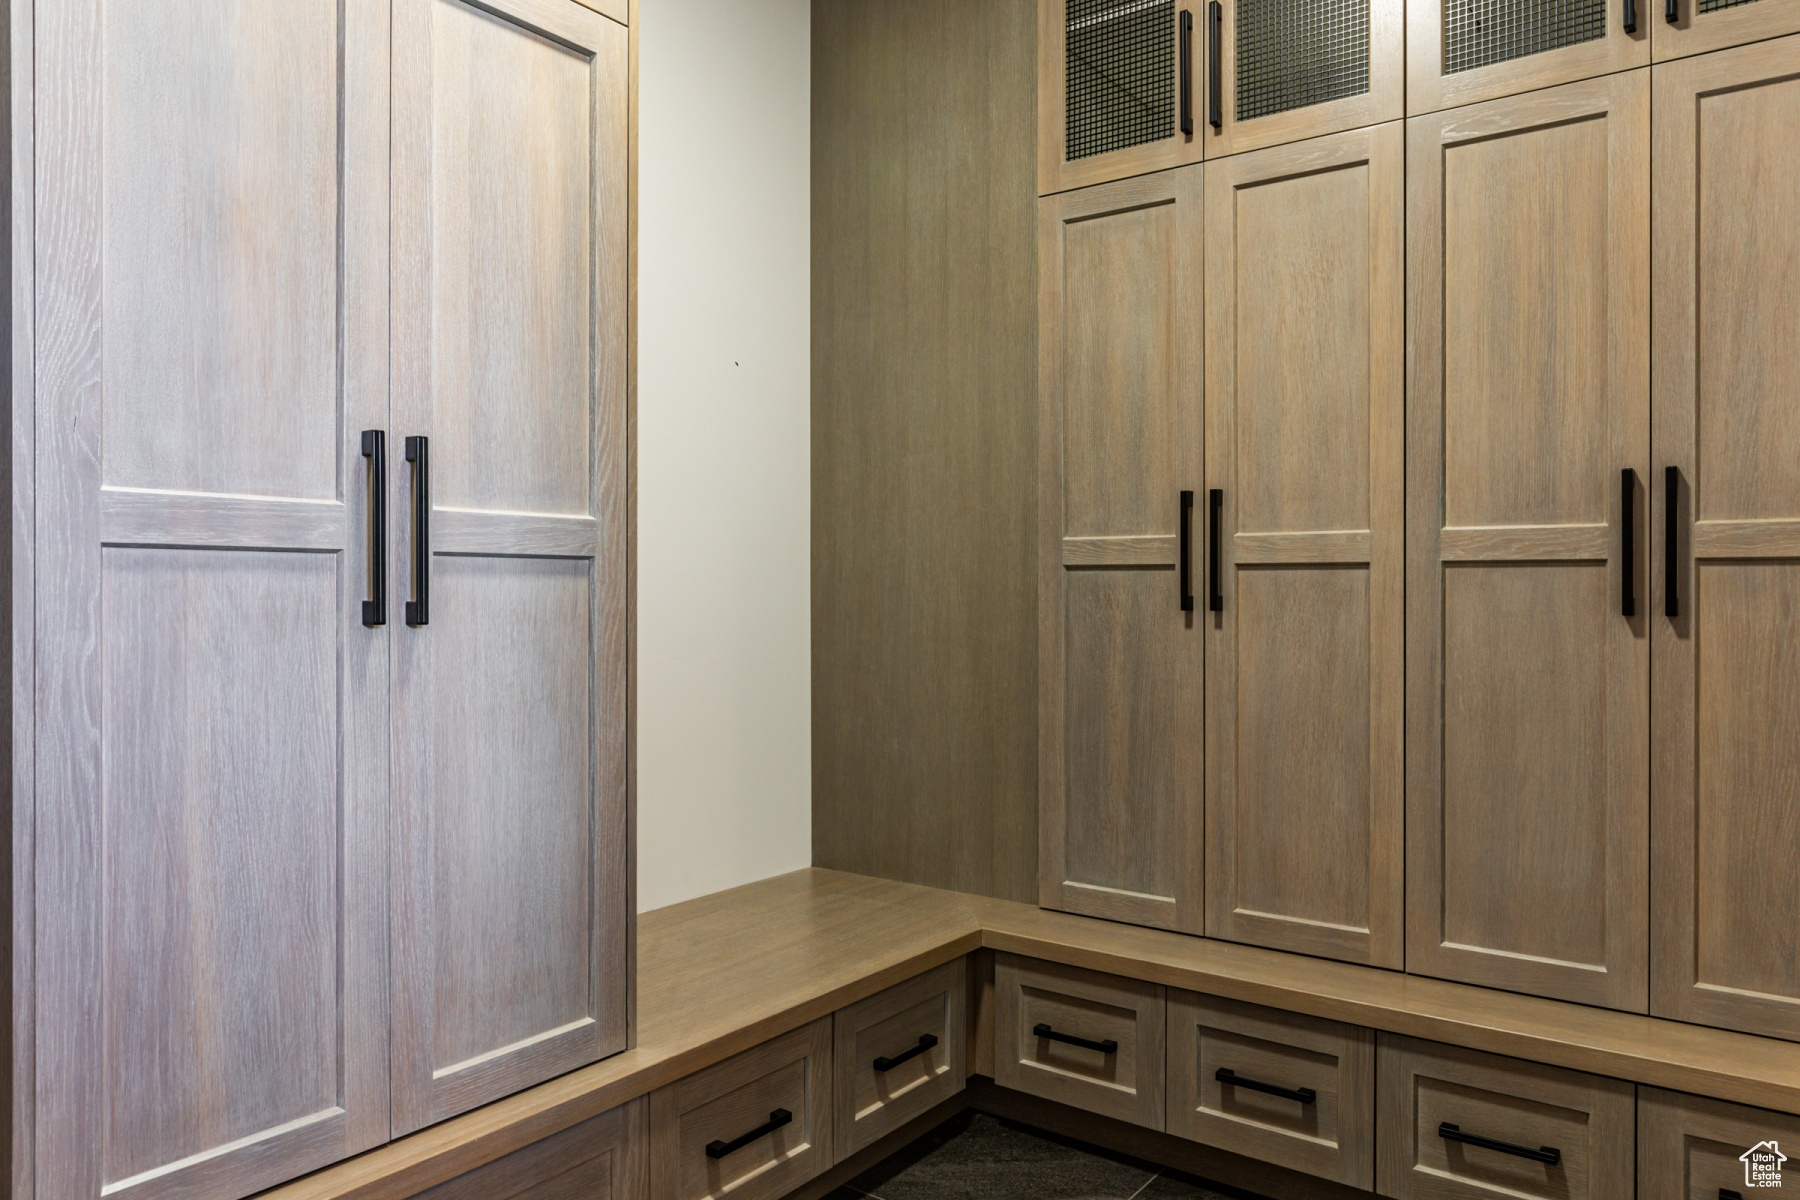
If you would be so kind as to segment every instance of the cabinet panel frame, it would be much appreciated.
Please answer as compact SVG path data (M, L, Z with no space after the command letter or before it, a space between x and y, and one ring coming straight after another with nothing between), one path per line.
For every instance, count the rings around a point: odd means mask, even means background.
M1717 1188L1744 1189L1743 1171L1734 1160L1728 1180L1695 1180L1689 1175L1686 1143L1691 1136L1724 1143L1744 1152L1772 1135L1800 1146L1800 1117L1647 1086L1637 1086L1637 1156L1638 1200L1691 1200L1696 1182L1701 1185L1700 1195L1717 1195ZM1785 1182L1800 1178L1800 1169L1784 1168Z
M1225 491L1221 522L1220 573L1225 611L1206 615L1206 932L1213 937L1399 969L1404 959L1404 424L1404 126L1395 122L1207 163L1206 432L1207 486ZM1369 169L1369 506L1372 530L1297 534L1325 553L1307 552L1306 563L1367 564L1369 577L1369 925L1362 930L1239 910L1236 904L1236 822L1237 568L1244 554L1259 562L1290 561L1270 552L1281 535L1236 532L1236 189L1361 164Z
M1541 89L1645 66L1650 62L1650 25L1663 19L1650 0L1628 0L1637 6L1637 31L1628 34L1622 27L1622 0L1606 0L1605 33L1601 38L1446 75L1443 71L1443 0L1411 0L1406 6L1407 77L1406 90L1407 116L1413 116Z
M1652 59L1660 63L1800 32L1800 0L1760 0L1705 14L1698 13L1698 0L1676 0L1679 16L1673 23L1667 21L1659 9L1652 20Z

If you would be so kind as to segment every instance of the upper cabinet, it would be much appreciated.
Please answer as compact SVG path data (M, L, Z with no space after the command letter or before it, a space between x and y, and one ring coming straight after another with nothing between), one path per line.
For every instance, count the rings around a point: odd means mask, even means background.
M1654 60L1661 61L1725 48L1800 31L1800 0L1664 0L1652 15L1652 47Z
M1408 0L1406 7L1407 41L1407 113L1421 114L1643 66L1650 62L1650 25L1662 16L1650 11L1649 0L1435 0ZM1790 6L1797 0L1758 0Z
M1038 0L1038 191L1047 194L1198 161L1203 154L1194 105L1200 93L1202 7L1197 0Z
M1654 433L1658 467L1652 557L1659 586L1648 616L1654 653L1652 1013L1800 1040L1800 712L1800 281L1800 36L1655 67Z
M1407 782L1408 970L1637 1012L1647 1007L1649 604L1645 568L1649 461L1649 70L1638 70L1408 121Z

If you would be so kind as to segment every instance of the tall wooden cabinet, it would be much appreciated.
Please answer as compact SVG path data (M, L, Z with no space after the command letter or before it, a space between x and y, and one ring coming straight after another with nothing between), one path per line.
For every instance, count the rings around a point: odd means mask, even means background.
M1408 206L1409 344L1407 668L1408 970L1642 1012L1647 1004L1649 600L1645 562L1649 451L1649 77L1639 70L1409 121Z
M1800 1040L1800 657L1800 277L1800 37L1791 37L1655 67L1654 439L1659 467L1651 553L1658 585L1649 610L1654 680L1652 1013Z
M630 999L627 395L627 14L623 5L511 0L475 7L454 0L42 0L8 9L11 266L11 901L13 1194L40 1200L234 1200L627 1045Z
M1207 575L1217 566L1217 611L1206 612L1206 929L1213 936L1394 967L1403 957L1403 562L1404 454L1403 127L1394 123L1208 162L1206 273L1206 495L1217 498L1217 525L1208 511Z
M1201 514L1194 510L1202 472L1202 173L1197 166L1060 195L1040 202L1040 591L1040 896L1046 907L1197 933L1202 932L1202 632L1206 600L1195 601Z

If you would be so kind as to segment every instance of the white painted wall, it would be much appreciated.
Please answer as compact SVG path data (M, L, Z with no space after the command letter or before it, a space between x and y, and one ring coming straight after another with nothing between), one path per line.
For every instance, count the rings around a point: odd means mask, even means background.
M802 867L810 863L809 305L810 0L640 0L640 27L638 819L639 908L643 911Z

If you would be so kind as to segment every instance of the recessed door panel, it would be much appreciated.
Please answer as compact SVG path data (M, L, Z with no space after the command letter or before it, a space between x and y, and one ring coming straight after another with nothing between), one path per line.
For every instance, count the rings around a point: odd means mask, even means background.
M630 907L628 874L625 477L625 171L627 30L575 0L517 0L478 7L455 0L402 0L395 10L395 250L396 426L421 442L394 473L391 507L404 515L394 570L411 605L397 630L393 1104L395 1133L405 1133L625 1048L628 1037Z
M1046 907L1200 933L1202 705L1201 634L1204 499L1200 489L1201 173L1190 167L1040 201L1040 900Z
M384 633L360 623L372 560L361 430L387 425L387 16L377 3L55 0L36 9L36 445L37 930L35 1195L44 1200L241 1197L386 1140L387 662Z
M1638 71L1409 121L1408 711L1408 970L1640 1012L1646 1004L1648 849L1648 254L1648 77Z
M1800 531L1800 420L1793 404L1800 378L1794 314L1800 304L1799 153L1792 131L1800 115L1800 36L1677 61L1656 68L1655 220L1655 432L1658 460L1655 546L1653 795L1654 809L1652 1011L1659 1015L1800 1040L1800 943L1791 914L1800 909L1800 713Z
M1402 958L1401 774L1403 423L1403 128L1399 122L1208 162L1207 321L1208 488L1219 498L1218 560L1219 610L1207 613L1207 932L1214 936L1397 968Z

